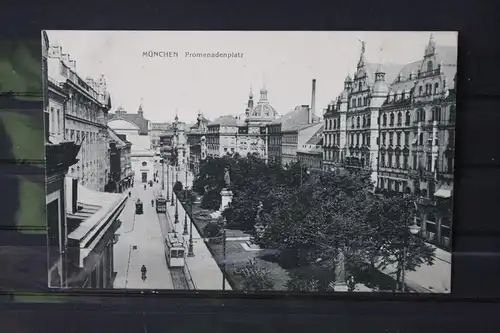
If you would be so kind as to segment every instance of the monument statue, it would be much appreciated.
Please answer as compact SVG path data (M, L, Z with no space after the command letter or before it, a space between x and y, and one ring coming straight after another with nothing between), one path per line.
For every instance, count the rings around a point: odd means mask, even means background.
M226 189L229 189L231 184L229 169L226 166L224 176L224 181Z
M344 284L346 283L345 268L345 258L343 252L339 252L336 259L335 276L335 285L339 285Z

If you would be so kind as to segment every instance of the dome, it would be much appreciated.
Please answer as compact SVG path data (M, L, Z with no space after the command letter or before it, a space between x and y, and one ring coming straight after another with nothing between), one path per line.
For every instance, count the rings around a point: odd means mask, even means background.
M273 120L276 118L277 114L276 110L271 106L268 100L267 95L268 91L264 86L260 91L260 99L256 106L251 110L249 116L247 120L250 121L260 121Z
M250 114L250 118L260 118L258 119L265 118L274 119L277 115L277 111L268 103L261 103L259 102L252 110Z

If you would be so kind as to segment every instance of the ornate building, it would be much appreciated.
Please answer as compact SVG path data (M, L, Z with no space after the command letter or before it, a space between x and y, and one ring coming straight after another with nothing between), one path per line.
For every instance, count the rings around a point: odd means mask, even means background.
M336 167L359 168L370 170L377 191L384 192L412 193L418 196L419 212L419 223L432 242L446 247L450 246L451 211L452 203L456 101L456 75L457 53L456 47L436 47L432 34L421 59L403 66L393 78L387 77L387 71L382 64L371 64L366 61L364 42L354 79L348 76L344 83L344 89L335 102L330 103L325 114L324 149L323 164L326 171Z
M246 111L244 116L222 116L207 125L207 142L208 156L217 157L228 155L233 155L237 153L241 156L246 156L250 154L259 156L267 160L268 156L267 147L267 125L276 119L277 113L275 109L270 104L267 97L268 90L264 86L260 91L260 99L254 107L253 94L251 89L250 92Z
M200 163L207 158L206 139L207 125L211 122L203 116L201 112L198 112L197 123L189 128L189 130L186 134L189 148L189 167L191 171L195 175L199 174Z
M144 117L142 98L137 113L128 113L123 107L118 107L115 113L109 113L107 118L108 122L114 120L118 119L122 119L132 123L136 125L139 129L139 135L148 135L149 127L149 120Z
M47 66L48 70L50 119L49 123L52 141L63 140L72 141L81 146L78 158L78 163L70 168L69 174L79 179L80 184L97 191L103 191L108 179L109 167L109 160L107 143L108 139L108 134L106 126L106 118L111 105L110 95L107 91L106 81L103 75L97 80L88 77L84 80L76 73L76 61L70 58L68 54L63 53L61 45L52 45L48 53Z

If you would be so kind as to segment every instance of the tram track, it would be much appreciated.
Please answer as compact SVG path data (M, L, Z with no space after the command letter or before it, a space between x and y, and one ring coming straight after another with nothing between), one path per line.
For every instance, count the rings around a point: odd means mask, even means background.
M182 268L170 268L170 272L172 280L174 290L189 290L189 286L186 278Z

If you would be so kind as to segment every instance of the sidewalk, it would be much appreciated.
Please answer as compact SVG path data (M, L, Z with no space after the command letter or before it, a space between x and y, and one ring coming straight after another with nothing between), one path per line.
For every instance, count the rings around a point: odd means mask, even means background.
M223 278L222 272L214 258L212 256L207 246L199 234L194 224L192 228L193 234L193 251L195 255L194 257L188 257L186 252L186 262L187 270L191 276L196 290L222 290ZM185 211L181 203L178 202L179 223L174 225L175 206L167 205L167 218L170 223L169 229L173 227L180 236L183 232ZM189 235L183 235L186 243L186 250L189 243ZM231 287L226 279L225 286L225 290L231 290ZM191 221L188 215L188 232Z
M406 284L411 288L418 292L425 293L451 293L451 253L445 251L434 246L435 245L428 244L436 249L435 256L436 258L433 265L422 265L414 271L406 271ZM380 271L394 278L395 267L388 267Z

